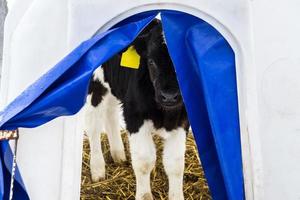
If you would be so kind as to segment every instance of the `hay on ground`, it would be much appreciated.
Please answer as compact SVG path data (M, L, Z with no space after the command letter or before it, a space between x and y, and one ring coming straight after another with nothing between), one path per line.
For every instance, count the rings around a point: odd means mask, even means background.
M109 146L107 138L105 135L101 135L102 147L104 156L106 163L106 179L96 183L92 183L91 178L89 164L89 145L87 140L84 140L82 169L81 188L81 200L134 200L135 190L135 179L133 170L131 164L129 150L128 138L126 133L123 133L122 135L126 150L127 162L120 164L114 164L109 152ZM184 195L186 200L207 200L211 199L208 188L201 165L199 164L199 160L197 150L193 136L189 133L187 140L187 147L185 159L184 188ZM156 166L151 175L151 183L152 193L155 200L162 199L167 199L168 185L168 180L163 168L161 154L162 156L163 140L156 136L155 135L154 140L158 150L157 153L157 161Z

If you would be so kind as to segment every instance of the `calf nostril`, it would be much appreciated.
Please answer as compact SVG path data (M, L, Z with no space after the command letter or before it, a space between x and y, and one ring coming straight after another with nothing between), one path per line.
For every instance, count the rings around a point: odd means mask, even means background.
M162 99L165 103L168 99L168 98L162 94Z
M178 101L179 97L179 95L177 94L161 93L161 98L164 103L173 103L177 101Z
M162 101L165 102L165 103L170 101L170 96L167 94L163 94L161 95L162 97Z
M178 100L179 95L177 94L175 94L173 98L174 100Z

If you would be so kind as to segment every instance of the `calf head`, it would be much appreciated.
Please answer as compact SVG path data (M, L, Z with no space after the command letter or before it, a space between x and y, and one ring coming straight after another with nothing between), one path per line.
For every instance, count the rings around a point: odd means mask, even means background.
M182 106L182 99L180 91L177 80L176 74L174 68L173 63L170 57L162 30L162 26L159 20L154 20L148 26L139 36L137 39L138 45L135 46L139 54L145 59L145 63L155 92L155 100L157 104L165 110L172 110Z

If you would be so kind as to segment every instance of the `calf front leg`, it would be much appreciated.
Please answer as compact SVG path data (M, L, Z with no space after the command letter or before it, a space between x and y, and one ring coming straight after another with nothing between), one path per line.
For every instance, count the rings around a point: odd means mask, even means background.
M135 173L136 179L136 200L151 200L153 199L151 191L150 182L150 176L151 172L155 165L156 159L156 151L151 132L152 132L153 124L149 121L145 121L143 125L142 125L137 133L132 133L130 136L130 148L132 161L132 165Z
M169 200L184 200L183 189L183 179L184 169L185 159L184 161L185 155L186 132L183 128L179 128L175 130L173 130L170 134L170 135L165 141L163 155L163 162L166 173L168 177L169 183Z
M90 94L87 98L87 102L89 102L85 105L84 116L84 130L88 136L90 147L90 168L92 181L95 182L105 178L105 163L101 147L100 135L103 130L103 119L104 119L102 106L101 104L97 106L96 107L91 105L91 96Z

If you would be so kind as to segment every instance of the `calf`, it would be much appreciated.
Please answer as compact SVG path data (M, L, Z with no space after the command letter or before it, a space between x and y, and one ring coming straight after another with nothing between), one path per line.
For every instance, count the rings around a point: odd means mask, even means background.
M164 138L163 162L169 181L169 199L183 200L183 182L185 145L189 124L177 81L172 61L169 55L162 31L162 27L159 20L153 20L146 28L136 39L129 48L116 55L96 70L90 83L89 91L85 108L85 130L89 137L91 152L90 164L92 180L97 181L105 177L105 163L103 157L99 140L99 135L102 131L107 133L110 145L110 149L112 157L115 162L126 161L123 144L120 134L120 112L125 123L126 128L130 134L129 140L132 163L136 178L136 199L141 200L148 200L152 199L150 184L150 174L156 162L156 152L155 145L153 141L152 134L158 134ZM136 52L138 64L137 69L122 66L122 55L129 51Z

